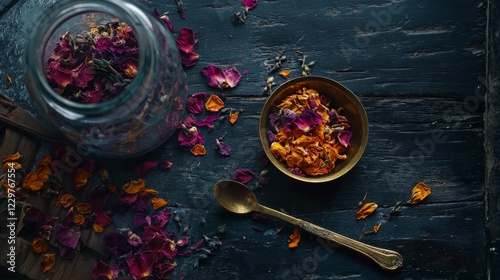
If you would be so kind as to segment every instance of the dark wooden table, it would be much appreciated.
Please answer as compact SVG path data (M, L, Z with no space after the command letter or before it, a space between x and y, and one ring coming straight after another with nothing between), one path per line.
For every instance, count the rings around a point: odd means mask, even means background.
M143 2L152 11L169 12L176 31L185 26L195 30L198 41L195 50L200 56L197 65L186 70L189 82L189 94L203 92L226 95L226 106L245 110L234 126L226 121L209 134L205 131L207 155L197 157L180 147L175 136L153 152L135 159L117 160L89 156L107 166L117 187L137 177L133 169L145 160L170 160L174 164L170 170L152 170L145 179L148 186L159 191L158 195L169 201L169 208L183 225L170 221L166 229L179 233L189 224L190 247L203 238L214 234L221 225L227 225L222 247L195 267L199 255L176 259L177 266L169 276L175 279L302 279L500 279L500 195L500 112L499 81L500 1L383 1L379 0L339 1L281 1L261 0L249 14L245 24L232 22L233 14L244 8L240 0L185 1L185 21L180 18L175 0ZM264 154L258 135L259 116L267 96L261 93L267 78L273 75L278 85L286 80L275 73L269 75L268 66L282 50L287 57L281 68L291 71L291 78L300 76L299 51L305 54L307 61L315 61L310 74L328 77L339 81L359 96L366 109L371 127L366 152L356 166L344 176L330 183L308 184L289 179L272 166L261 166L261 158ZM294 228L274 220L253 220L251 215L236 216L222 209L213 198L212 191L217 180L231 179L236 169L249 169L257 175L268 169L269 183L255 191L260 203L316 224L371 245L397 251L404 257L404 268L395 273L387 273L362 256L324 241L304 232L298 248L288 249L287 241ZM3 0L0 4L0 86L2 93L41 121L31 104L24 82L21 60L25 39L33 25L52 1L18 0ZM100 242L104 234L82 233L90 249L84 250L72 261L57 259L53 269L42 275L40 268L40 255L31 250L31 241L17 237L17 275L6 274L7 230L2 219L0 233L1 279L92 279L90 273L94 260L106 254ZM48 152L53 152L55 146L22 134L7 126L2 126L2 156L20 151L26 159L22 169L31 171L34 163ZM222 92L208 87L199 69L212 64L248 72L236 88ZM402 213L389 219L385 215L397 201L408 201L413 187L419 182L425 182L433 193L418 205L402 207ZM356 220L354 208L366 193L366 202L376 202L379 206L375 214L364 220ZM32 194L27 201L41 207L53 215L63 215L52 205L53 200ZM224 141L232 147L232 156L224 157L215 152L215 139L227 132ZM115 228L132 227L133 212L114 217ZM368 230L381 223L378 234L362 235L363 229ZM6 74L13 78L13 85L5 90ZM58 247L52 243L49 251L58 253ZM5 209L7 203L3 197L0 206Z

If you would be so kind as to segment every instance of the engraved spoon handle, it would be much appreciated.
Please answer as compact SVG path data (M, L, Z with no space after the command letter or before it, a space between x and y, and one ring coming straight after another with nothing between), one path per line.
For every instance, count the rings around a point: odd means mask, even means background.
M321 237L335 242L343 246L356 251L370 258L378 264L382 269L391 271L401 268L403 264L403 259L401 255L395 251L383 249L368 245L363 243L346 237L310 223L302 220L299 220L297 225L301 228L311 233Z
M346 237L310 223L264 206L257 204L256 208L252 210L259 212L264 213L299 227L313 234L337 243L343 246L358 252L370 258L378 264L383 269L390 271L396 270L402 267L403 263L403 259L401 255L395 251L383 249L368 245L363 243Z

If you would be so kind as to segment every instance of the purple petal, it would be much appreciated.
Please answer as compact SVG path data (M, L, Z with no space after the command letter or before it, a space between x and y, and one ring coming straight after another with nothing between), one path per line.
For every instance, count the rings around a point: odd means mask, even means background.
M216 143L218 148L218 151L221 155L230 156L231 152L231 148L225 143L216 139Z
M351 131L347 130L343 130L339 132L337 137L338 137L339 142L345 147L349 146L349 142L351 138L353 133Z
M258 1L259 0L243 0L243 2L248 9L252 9L257 5Z
M122 235L116 232L112 232L105 235L103 241L104 246L111 252L116 256L120 256L130 251L130 246L126 238Z
M201 93L196 93L187 99L186 106L189 112L193 113L194 114L199 114L202 112L203 108L203 103L206 97L206 93L204 92L199 92Z
M215 114L217 115L211 115L206 117L205 119L198 121L197 125L201 127L201 126L205 126L210 127L213 123L214 122L219 118L219 114Z
M61 244L71 248L75 249L78 243L78 241L80 237L80 232L76 232L72 229L69 227L62 224L58 224L55 233L55 237Z
M247 169L245 169L235 170L233 180L235 180L245 184L252 180L255 176L255 174L249 170Z
M151 218L153 227L154 226L157 226L162 228L167 224L171 217L170 211L166 208L164 208L163 211L155 212Z

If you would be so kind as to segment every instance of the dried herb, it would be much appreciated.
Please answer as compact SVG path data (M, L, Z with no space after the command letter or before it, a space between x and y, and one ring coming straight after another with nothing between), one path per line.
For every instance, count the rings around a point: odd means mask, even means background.
M310 67L314 66L315 62L313 61L310 62L306 64L305 56L306 55L299 51L295 51L299 54L302 55L302 58L298 59L301 63L301 74L302 76L306 76L310 75Z
M47 79L54 90L69 100L81 103L96 103L106 101L114 97L126 88L136 74L139 61L139 46L131 29L126 23L110 22L92 29L88 32L74 35L69 31L60 38L56 45L53 56L47 60Z
M329 103L316 90L303 88L296 93L289 96L278 105L275 110L280 110L269 115L268 130L267 135L271 142L270 150L274 157L280 161L286 163L290 171L301 176L307 175L314 176L327 174L334 169L336 160L347 159L345 152L348 148L352 132L347 130L350 126L348 120L333 109L328 108Z
M245 9L241 11L233 13L233 23L238 24L236 23L241 23L246 24L246 22L248 15L248 11L249 11L248 7L245 7Z

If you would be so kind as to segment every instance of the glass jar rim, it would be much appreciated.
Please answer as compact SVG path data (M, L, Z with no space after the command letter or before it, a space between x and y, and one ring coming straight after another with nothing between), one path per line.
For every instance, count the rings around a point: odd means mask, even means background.
M45 12L45 16L41 21L37 28L32 31L31 35L26 44L24 57L25 61L25 71L34 83L36 88L41 92L41 98L50 103L54 103L59 107L76 114L89 115L95 115L104 113L123 105L131 98L136 90L141 87L148 70L146 61L150 60L153 54L151 42L144 31L152 26L144 26L149 20L144 11L137 5L129 1L117 0L67 0L56 3ZM129 85L116 96L104 102L87 104L75 102L65 98L56 92L49 84L45 75L43 55L38 52L43 51L55 32L57 31L60 25L77 16L91 13L101 13L116 17L125 22L130 26L139 44L139 64L136 76L131 81ZM28 64L32 67L26 67Z

